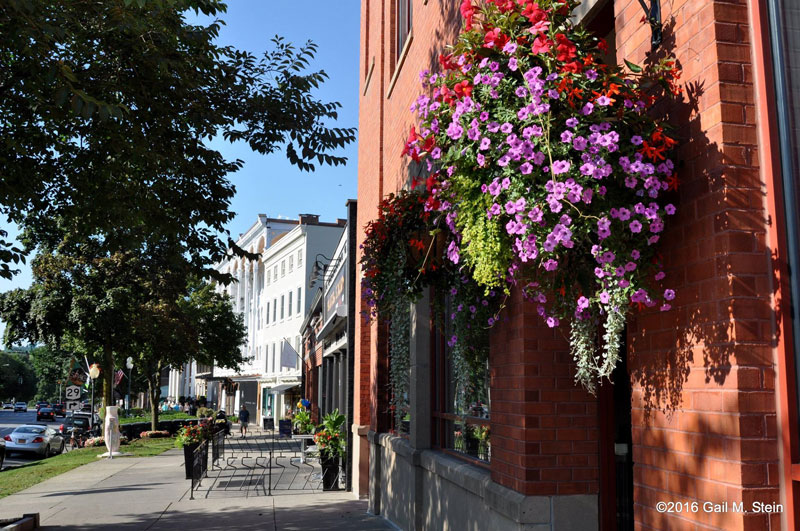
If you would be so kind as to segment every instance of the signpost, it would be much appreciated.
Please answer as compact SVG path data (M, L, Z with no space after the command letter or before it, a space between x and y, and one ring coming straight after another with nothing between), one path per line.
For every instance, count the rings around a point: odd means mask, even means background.
M75 385L71 385L66 387L65 392L65 396L67 401L76 401L80 400L81 392L81 387Z

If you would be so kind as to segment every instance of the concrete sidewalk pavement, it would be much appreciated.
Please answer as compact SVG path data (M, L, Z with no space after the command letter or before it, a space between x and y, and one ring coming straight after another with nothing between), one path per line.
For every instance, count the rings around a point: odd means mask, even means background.
M366 501L355 500L349 492L292 492L268 496L232 498L203 498L189 499L189 481L184 479L183 456L181 450L170 450L156 457L101 460L83 466L0 500L0 518L20 516L25 513L39 512L42 529L83 529L166 530L200 528L204 530L227 529L292 530L378 530L393 529L385 520L366 514Z

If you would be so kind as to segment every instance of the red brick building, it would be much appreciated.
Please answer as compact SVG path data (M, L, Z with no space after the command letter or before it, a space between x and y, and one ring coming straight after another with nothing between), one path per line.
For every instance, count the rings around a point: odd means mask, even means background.
M679 215L672 219L660 244L668 275L679 294L669 312L640 312L628 319L626 360L613 386L604 385L595 398L573 383L574 367L562 332L544 327L532 306L514 293L502 321L492 330L490 362L491 459L478 459L447 445L436 432L448 416L437 410L437 340L431 337L425 302L416 305L412 335L411 433L402 436L389 434L386 326L357 320L355 331L353 489L370 497L370 509L406 529L665 529L799 529L796 480L800 480L794 334L790 292L797 293L796 270L786 267L797 260L797 210L795 201L798 101L798 12L785 2L680 0L661 4L665 38L657 53L675 54L682 69L686 96L671 109L681 142L676 153L680 183ZM362 1L358 227L373 219L380 198L407 185L409 171L400 151L414 118L409 109L420 90L418 72L436 66L436 59L461 27L457 0L366 0ZM616 45L616 56L642 64L650 50L651 33L638 0L601 0L582 7L581 20ZM357 281L355 302L362 300Z

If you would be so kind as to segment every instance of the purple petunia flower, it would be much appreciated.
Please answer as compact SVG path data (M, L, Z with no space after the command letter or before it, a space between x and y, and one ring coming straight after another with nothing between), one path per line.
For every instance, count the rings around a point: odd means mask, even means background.
M674 290L670 289L666 289L664 292L664 296L665 300L672 300L675 298L675 294Z
M553 175L557 175L562 174L568 172L571 166L570 161L566 160L555 160L552 165L552 171Z
M637 220L633 220L629 225L630 230L634 233L638 233L641 232L642 226L642 224Z

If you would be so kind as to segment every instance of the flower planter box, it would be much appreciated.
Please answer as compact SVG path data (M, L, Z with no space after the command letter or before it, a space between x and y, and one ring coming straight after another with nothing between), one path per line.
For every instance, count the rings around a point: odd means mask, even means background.
M339 490L339 474L340 470L339 461L340 461L339 456L333 457L327 457L321 454L320 461L322 469L322 475L323 491L332 491Z
M189 444L183 446L185 465L185 479L192 479L193 458L194 452L198 447L201 443ZM203 457L204 463L204 469L208 470L207 469L208 452L207 451Z

